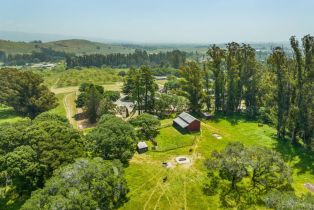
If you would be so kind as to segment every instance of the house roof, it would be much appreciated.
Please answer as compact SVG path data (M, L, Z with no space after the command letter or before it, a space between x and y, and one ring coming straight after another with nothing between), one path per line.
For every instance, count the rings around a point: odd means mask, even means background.
M139 150L140 149L147 148L148 147L146 143L142 141L143 142L138 142L137 146Z
M178 117L174 119L174 122L180 126L180 127L185 128L191 123L196 120L198 121L198 119L197 119L191 115L185 112L182 112Z

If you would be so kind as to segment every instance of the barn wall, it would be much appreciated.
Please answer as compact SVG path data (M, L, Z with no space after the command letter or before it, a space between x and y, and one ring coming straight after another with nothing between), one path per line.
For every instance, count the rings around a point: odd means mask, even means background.
M194 121L193 122L189 124L188 129L190 131L200 131L200 121L196 120Z

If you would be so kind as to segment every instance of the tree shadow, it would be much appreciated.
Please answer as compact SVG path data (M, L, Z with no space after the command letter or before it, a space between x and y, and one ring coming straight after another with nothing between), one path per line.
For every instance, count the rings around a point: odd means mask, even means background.
M180 134L184 135L189 133L191 133L187 131L187 129L182 128L179 126L175 124L172 125Z
M13 117L17 117L18 115L13 109L9 109L9 108L7 109L0 109L0 119L7 119Z
M289 161L295 164L294 165L293 167L299 169L298 173L296 174L303 174L307 172L309 172L314 175L314 152L312 151L307 150L304 146L299 144L295 145L293 145L287 140L279 140L275 138L276 142L274 149L282 154L282 156L285 161ZM295 159L298 158L297 160Z

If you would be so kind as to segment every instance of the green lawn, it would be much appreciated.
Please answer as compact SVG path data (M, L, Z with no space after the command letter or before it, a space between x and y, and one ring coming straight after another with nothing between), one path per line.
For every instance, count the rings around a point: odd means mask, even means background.
M66 116L66 111L64 105L64 98L66 94L56 94L56 96L58 100L58 105L57 107L53 109L48 111L50 113L57 114L62 116Z
M297 194L306 193L307 189L303 187L304 182L313 182L314 176L313 155L305 153L301 148L295 149L288 146L286 142L278 142L274 137L275 133L275 129L266 125L259 127L258 123L246 121L240 117L222 118L202 123L202 130L199 135L181 134L171 127L162 128L159 135L156 139L159 147L170 145L182 144L190 139L196 138L194 146L188 146L164 152L159 152L149 151L143 154L135 154L129 165L125 170L126 176L130 190L129 194L129 200L121 209L181 209L220 209L219 196L210 197L203 194L202 189L203 184L207 181L206 170L203 165L203 161L215 150L221 150L230 142L235 141L239 141L248 146L256 145L269 147L279 151L287 162L293 169L293 186ZM175 163L175 156L184 155L191 158L193 164L189 167L181 165L168 169L162 168L162 162L167 161ZM221 135L222 139L219 140L212 136L213 132ZM167 181L163 183L163 178L167 176ZM256 209L265 209L257 205Z
M194 135L188 134L182 135L181 133L171 126L169 127L168 127L161 129L159 134L156 139L156 140L158 143L158 151L165 151L174 149L186 146L190 146L194 144L193 143L198 135Z

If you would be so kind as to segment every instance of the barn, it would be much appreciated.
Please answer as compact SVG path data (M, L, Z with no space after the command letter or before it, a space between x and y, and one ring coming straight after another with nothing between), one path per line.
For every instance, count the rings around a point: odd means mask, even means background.
M173 120L173 126L180 130L180 131L191 132L199 132L200 130L200 121L191 115L185 112L182 112L178 117Z

